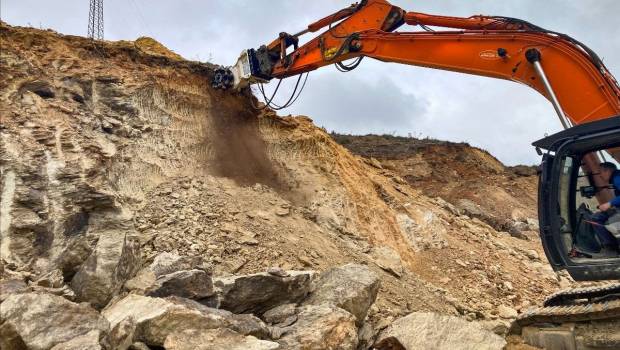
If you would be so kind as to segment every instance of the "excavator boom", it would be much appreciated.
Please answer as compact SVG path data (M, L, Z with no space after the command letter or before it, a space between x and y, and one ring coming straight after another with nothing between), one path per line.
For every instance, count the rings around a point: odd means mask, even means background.
M474 16L467 18L440 16L405 11L382 0L367 0L337 12L309 25L307 29L294 35L281 33L276 40L255 50L251 49L244 52L236 67L245 67L245 75L237 73L236 86L288 77L311 71L330 64L339 64L352 58L371 57L379 60L453 71L515 81L531 87L551 100L550 91L536 71L534 62L539 61L553 90L569 126L576 125L620 114L620 87L596 54L584 45L566 35L546 30L527 22L507 17L487 16ZM454 29L447 31L393 32L404 24L425 26L438 26ZM329 25L329 28L303 45L298 45L299 37L304 34L317 31ZM286 52L292 45L293 51Z

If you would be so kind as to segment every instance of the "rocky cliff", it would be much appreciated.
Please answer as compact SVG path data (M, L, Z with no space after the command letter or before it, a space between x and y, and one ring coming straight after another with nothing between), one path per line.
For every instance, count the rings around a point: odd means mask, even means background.
M480 335L462 343L473 348L502 348L507 327L517 313L570 281L550 271L535 233L535 215L528 203L520 213L494 212L475 199L493 192L480 192L475 184L461 189L449 174L434 188L427 173L447 170L453 159L438 160L441 152L417 153L406 169L386 158L379 161L351 153L306 117L281 116L252 108L250 92L231 93L212 90L209 84L213 66L184 60L150 39L94 45L87 39L3 24L0 28L2 79L0 83L1 260L0 329L2 348L62 349L77 348L195 348L201 344L215 344L208 349L226 348L223 344L239 344L238 348L368 349L374 342L387 349L400 330L429 321ZM501 195L517 203L521 194L504 191ZM394 320L411 314L420 315L391 325ZM529 190L536 180L518 180ZM494 164L495 176L505 170ZM475 183L474 176L459 183Z

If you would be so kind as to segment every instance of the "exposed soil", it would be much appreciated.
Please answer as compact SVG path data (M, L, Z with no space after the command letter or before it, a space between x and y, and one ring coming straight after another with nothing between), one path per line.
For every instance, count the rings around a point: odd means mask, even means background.
M507 167L486 151L465 144L429 139L419 139L386 135L372 135L360 136L332 134L335 140L355 154L368 158L376 159L382 167L395 172L412 186L421 190L429 197L439 197L458 206L462 200L468 200L478 205L485 215L480 218L500 231L508 231L512 226L512 221L537 217L537 168L532 166L523 166Z

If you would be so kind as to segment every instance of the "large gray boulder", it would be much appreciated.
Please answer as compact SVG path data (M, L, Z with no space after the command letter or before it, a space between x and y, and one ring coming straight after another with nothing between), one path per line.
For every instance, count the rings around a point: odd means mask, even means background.
M71 281L71 287L75 292L78 300L90 302L97 309L103 308L120 289L124 283L136 273L139 267L139 243L137 239L129 236L124 232L115 230L102 233L94 250Z
M43 349L49 349L57 345L64 349L68 349L76 343L88 343L90 348L107 347L107 335L109 331L109 322L95 310L84 304L73 303L61 297L44 293L25 293L10 295L0 306L0 349L16 349L27 348L32 350ZM69 343L62 346L58 344Z
M193 329L202 331L219 328L229 328L244 335L253 335L262 338L268 336L269 331L264 323L252 315L235 315L227 311L210 308L188 299L175 297L159 298L130 294L102 311L103 315L109 320L112 329L128 318L132 318L135 323L135 329L132 341L139 341L151 346L162 346L168 335L186 330Z
M349 312L355 316L357 325L361 327L370 307L375 301L380 285L380 281L377 275L366 266L357 264L348 264L342 266L333 268L321 274L316 284L315 290L311 294L303 303L305 305L317 305L325 303L331 303Z
M159 276L154 282L146 291L146 295L157 297L164 297L174 295L181 297L193 299L202 299L214 294L211 276L202 270L189 270L179 271Z
M380 333L374 348L379 350L400 349L412 350L417 349L456 350L499 350L504 348L506 341L501 337L486 329L481 325L475 322L469 322L461 318L431 313L416 312L395 321L390 326Z
M285 349L340 350L352 350L356 349L358 341L356 318L348 312L333 305L329 304L324 304L320 305L308 305L300 307L296 322L291 326L280 329L281 336L278 342L282 344Z
M176 332L169 335L164 342L164 346L166 350L220 350L224 349L229 350L272 350L279 349L280 345L275 342L264 340L260 340L252 336L245 336L226 328L215 329L203 331L194 329L190 329L180 332Z
M216 290L216 296L212 306L218 307L236 313L248 313L261 314L272 308L283 304L300 302L309 292L311 288L311 283L315 274L313 271L289 271L287 276L278 276L267 273L260 273L248 275L214 278L213 282Z
M194 299L201 299L213 295L213 288L210 274L203 270L195 268L202 264L199 257L180 256L172 253L165 252L157 255L149 266L142 269L132 278L124 283L124 289L129 292L146 295L162 297L173 295Z

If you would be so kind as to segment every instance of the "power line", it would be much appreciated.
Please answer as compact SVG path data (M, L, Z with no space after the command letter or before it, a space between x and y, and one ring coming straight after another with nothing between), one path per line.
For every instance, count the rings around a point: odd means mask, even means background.
M139 5L135 0L131 0L130 2L133 7L134 8L137 15L138 23L142 26L143 32L146 32L150 37L154 36L154 32L151 29L144 17L141 10Z
M91 0L90 3L88 25L88 38L95 40L104 40L104 29L103 6L103 0Z

